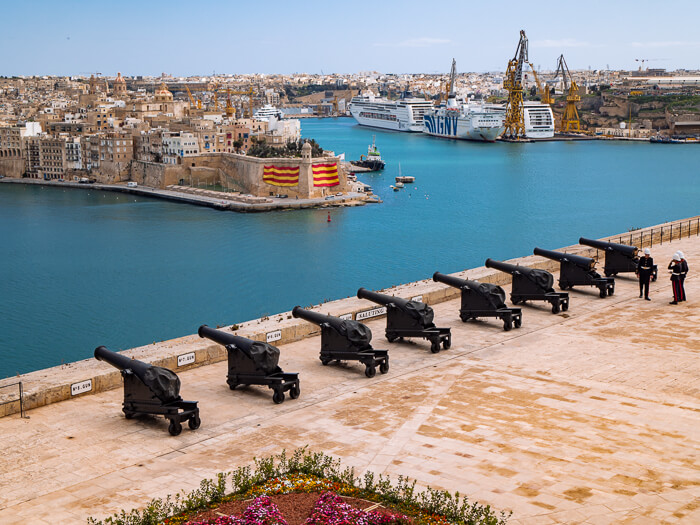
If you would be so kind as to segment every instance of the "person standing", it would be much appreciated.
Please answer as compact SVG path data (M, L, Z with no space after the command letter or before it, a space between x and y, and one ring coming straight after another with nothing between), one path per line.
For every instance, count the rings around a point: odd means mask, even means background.
M644 295L644 299L649 301L649 286L653 271L653 259L650 255L650 248L644 248L644 256L638 260L636 274L639 279L639 287L640 291L639 296L641 299Z
M669 264L668 269L672 271L671 278L673 294L673 300L669 304L675 305L679 303L678 302L683 300L681 294L682 290L681 287L681 268L682 270L681 260L680 256L676 253L673 258Z
M686 260L683 252L679 250L677 253L681 259L681 273L680 284L682 296L682 301L686 301L686 294L684 286L685 279L688 272L688 264Z

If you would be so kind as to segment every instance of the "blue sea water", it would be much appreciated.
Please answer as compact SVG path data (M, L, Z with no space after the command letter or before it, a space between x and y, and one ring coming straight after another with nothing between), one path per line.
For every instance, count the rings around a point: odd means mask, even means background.
M350 119L303 120L302 134L351 159L365 153L373 135L388 166L382 173L358 175L384 199L384 204L331 210L332 222L326 222L327 210L240 214L107 192L0 184L0 378L89 357L98 344L117 350L194 333L200 324L230 324L326 300L354 295L358 287L379 288L430 277L435 270L447 273L482 265L486 257L510 258L532 253L533 247L555 248L576 243L579 236L599 237L697 214L700 201L700 146L597 141L520 144L488 144L448 141L431 137L360 128ZM415 175L416 182L397 193L389 189L400 167L403 175Z

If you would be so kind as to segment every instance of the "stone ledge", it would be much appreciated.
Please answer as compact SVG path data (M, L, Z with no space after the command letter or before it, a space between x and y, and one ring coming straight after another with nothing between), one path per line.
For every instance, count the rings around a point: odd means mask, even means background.
M17 377L0 380L0 404L0 417L20 412L19 400L11 400L18 395L2 386L21 380L24 388L24 410L28 410L75 397L96 393L121 387L120 372L109 365L92 358L34 372ZM224 347L193 335L126 350L122 353L132 358L141 360L178 372L223 361L227 356ZM290 311L253 320L240 324L235 334L265 342L268 333L280 331L279 338L272 342L276 345L282 345L301 340L319 333L318 327L300 319L293 318ZM632 240L638 247L648 246L652 239L652 233L657 236L663 226L664 242L684 236L700 234L700 215L601 239L613 242ZM409 299L420 294L424 303L435 304L459 298L460 290L426 279L389 288L381 292ZM377 307L373 302L351 297L314 306L312 310L333 315L351 314L354 320L358 313ZM452 274L459 277L500 285L510 284L511 276L482 266ZM541 269L556 273L559 266L557 262L533 255L508 260L512 264ZM578 245L572 245L558 250L588 257L599 257L596 249ZM71 395L71 384L92 380L92 390L75 396ZM196 355L194 363L177 367L177 357L192 352ZM231 330L231 326L224 326L221 330Z

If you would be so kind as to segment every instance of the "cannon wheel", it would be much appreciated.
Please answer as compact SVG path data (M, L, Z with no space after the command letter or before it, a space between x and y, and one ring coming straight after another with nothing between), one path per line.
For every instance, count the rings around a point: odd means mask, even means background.
M386 339L391 343L392 343L398 339L398 335L392 332L388 332L387 334L386 332Z
M368 364L370 365L366 365L365 372L366 377L370 378L375 377L376 373L376 367L372 364Z
M294 386L290 389L289 394L291 399L296 399L299 397L300 393L300 387L298 382L294 384Z
M552 302L552 313L555 314L559 313L560 311L560 305L558 302L554 302L553 304Z
M615 295L614 294L614 286L613 286L609 288L607 292L609 296Z
M607 295L607 290L605 288L601 288L599 294L600 298L605 298Z
M284 392L281 390L275 390L273 396L273 402L276 404L282 404L285 398Z
M514 327L516 328L520 328L522 324L522 318L520 317L518 317L514 319Z
M460 314L460 319L463 321L461 322L466 322L471 318L468 315L464 314Z
M511 300L512 304L517 305L520 303L520 299L515 297L511 297Z
M238 383L229 383L229 386L230 390L235 390L238 385Z
M201 419L197 415L191 416L188 421L188 425L191 430L195 430L199 428L201 424Z
M176 436L180 434L182 430L182 426L180 422L175 420L170 420L170 421L168 428L169 435Z
M448 337L443 340L443 349L447 350L448 349L451 347L451 338Z
M512 321L510 320L505 320L504 323L504 330L506 331L510 331L512 328Z
M128 419L132 419L135 415L135 413L134 412L126 411L124 413L125 419L130 420Z
M564 302L563 304L562 302L562 311L568 311L569 304L568 302Z
M323 366L327 366L331 361L331 359L327 358L320 358L321 362Z
M386 374L389 370L389 361L387 356L387 359L382 362L379 366L379 370L381 374Z
M652 282L656 282L658 277L658 273L656 272L655 271L652 275Z
M440 340L441 339L438 338L431 340L431 352L434 353L438 353L440 350Z

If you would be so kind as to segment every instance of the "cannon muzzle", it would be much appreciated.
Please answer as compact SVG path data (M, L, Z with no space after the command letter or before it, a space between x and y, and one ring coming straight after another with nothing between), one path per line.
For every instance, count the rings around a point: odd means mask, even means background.
M440 282L448 285L452 287L462 289L460 288L468 287L468 282L467 280L444 274L436 271L433 275L433 280L436 282Z
M357 297L362 299L366 299L371 301L385 306L393 303L398 306L404 305L410 301L397 297L391 296L370 291L364 288L360 288L357 293Z
M175 373L168 369L156 366L137 360L129 358L121 354L109 350L103 346L98 346L94 352L94 357L98 360L107 362L124 373L131 373L147 386L162 402L167 403L174 401L179 400L180 381L178 377Z
M138 376L142 376L151 365L138 360L132 359L119 353L111 351L104 346L98 346L94 352L94 356L97 360L106 362L120 370L130 370Z
M300 318L320 326L321 324L326 323L337 329L341 321L343 320L336 317L307 310L299 306L295 306L292 311L292 316L296 318Z
M596 264L594 259L577 255L542 249L536 247L533 251L534 254L553 260L561 262L568 262L582 268L588 270L592 270Z
M297 305L292 311L292 315L296 318L300 318L320 326L324 324L328 325L337 333L356 344L363 344L367 345L370 343L372 336L371 330L365 325L357 321L342 319L334 316L326 315L304 309Z
M265 342L253 340L244 337L231 334L211 328L206 325L201 325L197 331L200 337L209 339L227 347L233 347L240 350L259 367L267 373L271 373L277 369L279 357L279 349Z
M579 242L580 244L592 247L604 251L616 251L624 254L630 257L635 257L637 253L638 249L636 246L625 245L621 244L580 237Z
M250 339L210 328L206 325L201 325L198 330L198 335L202 338L206 338L225 346L232 345L248 354L251 346L254 341Z
M513 275L515 272L526 273L529 268L494 260L488 257L485 262L485 267L490 268L496 269L503 272Z

